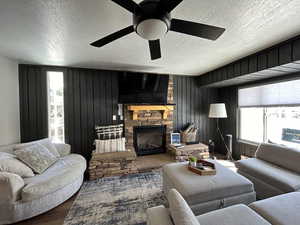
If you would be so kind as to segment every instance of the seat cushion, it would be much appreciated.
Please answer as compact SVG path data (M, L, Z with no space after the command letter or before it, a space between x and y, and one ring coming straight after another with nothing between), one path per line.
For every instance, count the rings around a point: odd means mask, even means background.
M191 205L214 200L253 192L253 184L249 180L225 167L215 161L209 160L215 164L217 172L216 175L208 176L201 176L192 172L187 169L187 163L174 163L168 164L163 167L163 175L166 180L171 183L170 188L175 188L185 198L187 202Z
M200 225L196 217L186 202L180 194L175 189L171 189L168 194L168 199L170 210L171 215L175 225Z
M271 224L255 212L245 205L238 204L240 205L237 205L218 210L213 211L199 216L197 216L197 218L201 225L271 225Z
M235 163L239 171L243 172L263 181L268 184L276 187L276 188L285 192L289 192L294 191L300 189L300 175L291 171L259 159L251 158L252 159L241 160Z
M78 177L82 176L86 168L86 160L82 156L75 154L71 154L61 158L57 161L41 175L36 175L35 177L23 179L26 185L22 191L22 201L30 201L34 199L37 199L47 194L51 193L60 189L78 179Z
M267 220L274 225L300 225L300 192L293 192L291 193L285 194L274 197L268 199L255 202L249 205L250 209L251 208Z
M300 173L300 168L299 164L300 158L300 149L286 147L286 146L272 144L262 143L259 147L256 153L256 158L263 160L276 165L293 171L297 173Z
M34 175L33 171L26 165L22 162L15 157L17 156L4 152L0 152L0 172L6 172L16 174L24 178L29 177L33 177Z

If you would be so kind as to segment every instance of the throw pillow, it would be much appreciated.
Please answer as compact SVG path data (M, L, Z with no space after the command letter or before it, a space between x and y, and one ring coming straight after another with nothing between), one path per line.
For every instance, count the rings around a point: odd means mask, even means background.
M40 144L36 144L23 148L25 149L20 149L15 151L17 158L24 162L27 165L35 172L39 174L43 173L44 171L57 161L57 158L46 148L42 145Z
M2 152L0 152L0 172L6 172L16 174L22 177L23 178L33 177L34 175L33 171L26 165L15 157L14 155L8 153Z
M168 199L170 210L171 215L174 223L176 225L201 225L184 199L180 194L179 192L174 189L171 189L168 194Z
M123 137L121 138L114 139L100 140L95 140L96 147L96 151L94 152L98 153L113 152L117 152L126 151L125 142L125 138Z
M60 155L54 144L53 144L49 138L45 138L43 139L42 139L35 141L24 143L18 144L14 146L15 150L22 149L26 147L31 146L37 144L39 144L43 146L49 150L55 157L59 158L60 156Z

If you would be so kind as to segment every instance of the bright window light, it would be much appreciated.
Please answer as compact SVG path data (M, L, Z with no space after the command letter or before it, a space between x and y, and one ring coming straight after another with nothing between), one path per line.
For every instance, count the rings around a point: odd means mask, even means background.
M300 106L292 106L290 107L268 107L246 108L240 108L240 131L239 133L240 139L259 143L261 142L270 143L281 144L292 147L300 148Z
M58 143L64 143L65 139L64 120L64 96L63 92L64 88L63 79L63 72L49 71L47 72L48 90L48 131L49 137L53 142Z

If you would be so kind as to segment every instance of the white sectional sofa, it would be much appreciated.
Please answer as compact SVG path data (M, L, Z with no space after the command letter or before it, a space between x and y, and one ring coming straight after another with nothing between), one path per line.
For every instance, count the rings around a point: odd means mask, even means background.
M78 191L82 184L85 170L86 170L86 160L81 156L77 154L70 154L70 146L66 144L54 144L59 153L60 157L54 164L41 174L28 178L22 178L16 174L4 172L0 172L0 224L11 224L22 220L27 219L45 212L57 206L65 201ZM0 146L0 152L13 153L14 145L10 145L8 146Z
M240 204L217 210L198 216L195 216L190 208L181 195L175 189L171 189L168 195L168 199L170 208L168 209L163 206L154 207L147 210L147 225L299 225L300 223L300 193L296 192L290 193L259 201L252 203L248 206Z
M236 162L237 172L247 178L253 182L254 186L258 199L263 199L290 192L299 191L300 189L300 150L298 149L288 148L284 146L279 145L269 144L262 143L257 150L254 158L247 159Z

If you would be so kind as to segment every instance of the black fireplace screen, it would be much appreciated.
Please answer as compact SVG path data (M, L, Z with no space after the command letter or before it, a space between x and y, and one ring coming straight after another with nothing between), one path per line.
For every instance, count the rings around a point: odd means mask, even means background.
M157 125L159 126L140 126L134 127L134 145L137 155L146 155L151 154L164 153L165 151L166 137L166 128L165 126L161 126Z

